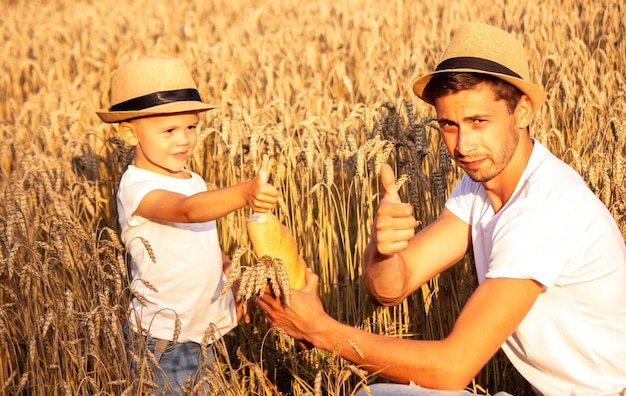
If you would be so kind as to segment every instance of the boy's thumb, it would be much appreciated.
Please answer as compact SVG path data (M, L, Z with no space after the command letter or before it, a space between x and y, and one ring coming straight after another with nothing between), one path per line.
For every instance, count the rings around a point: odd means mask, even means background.
M385 191L385 196L393 202L396 203L402 202L397 191L396 182L396 178L394 173L391 167L387 164L383 164L380 171L381 179L382 184Z
M257 173L257 174L259 178L262 183L267 183L268 175L268 168L269 158L267 154L264 154L263 156L261 165Z

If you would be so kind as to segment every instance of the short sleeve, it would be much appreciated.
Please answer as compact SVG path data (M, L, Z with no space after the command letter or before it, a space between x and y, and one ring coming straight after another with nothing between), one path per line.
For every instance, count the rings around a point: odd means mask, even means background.
M580 264L573 261L580 260L585 256L582 252L576 253L584 244L580 237L585 234L574 215L548 200L543 204L536 202L532 205L520 205L508 211L498 220L493 233L493 243L489 267L486 277L491 278L507 277L508 278L533 279L546 286L552 286L564 272L565 267L574 268Z
M484 189L480 184L473 181L465 174L459 183L455 187L446 202L445 207L456 216L468 224L473 224L477 209L479 214L489 209L489 206Z
M141 221L137 222L137 218L133 214L137 209L144 197L150 192L158 188L158 182L149 179L145 180L136 180L131 176L121 181L118 193L118 209L120 212L120 223L125 223L130 226L135 226L142 222Z

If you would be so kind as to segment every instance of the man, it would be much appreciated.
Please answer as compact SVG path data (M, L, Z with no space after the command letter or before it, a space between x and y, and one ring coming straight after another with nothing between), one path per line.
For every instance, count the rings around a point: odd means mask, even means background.
M416 80L412 88L418 97L435 106L442 140L456 162L465 172L438 219L416 234L411 205L401 202L395 188L395 177L389 165L381 168L381 180L386 193L380 202L370 241L363 255L364 280L372 300L384 305L396 305L434 276L458 262L472 247L479 284L460 314L451 333L441 341L406 340L367 333L336 322L326 314L315 296L318 278L309 272L306 288L292 293L291 307L283 308L268 295L258 302L266 310L273 325L314 346L328 350L348 340L358 345L360 353L349 347L341 348L341 356L367 369L401 384L419 385L378 384L369 388L376 395L439 395L443 389L458 392L465 387L500 347L539 395L618 394L626 385L626 246L612 216L574 171L530 136L529 127L533 115L546 98L542 90L530 82L524 47L512 35L489 25L470 23L457 30L435 71Z

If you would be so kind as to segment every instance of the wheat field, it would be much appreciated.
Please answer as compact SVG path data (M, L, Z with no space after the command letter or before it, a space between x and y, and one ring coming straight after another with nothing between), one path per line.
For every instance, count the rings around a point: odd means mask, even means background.
M360 262L381 191L377 175L382 163L391 163L400 178L402 199L412 203L422 226L435 219L460 173L441 147L432 109L410 93L411 78L432 70L453 31L468 19L488 23L517 33L529 53L532 78L547 90L548 102L536 113L531 134L576 169L611 212L626 237L625 159L626 155L626 48L623 0L423 1L322 0L309 2L290 0L188 0L115 2L108 0L2 0L0 69L0 393L10 395L120 395L151 394L154 384L146 367L149 356L132 356L141 374L128 370L122 328L133 291L129 285L125 252L119 238L114 196L119 178L131 154L116 135L116 127L99 122L94 110L108 105L109 74L121 64L146 56L177 56L188 62L205 102L222 104L221 108L203 114L198 146L188 167L202 175L210 188L223 187L252 178L264 152L270 156L270 180L281 194L275 213L293 232L303 258L320 277L320 295L328 313L344 323L389 336L426 339L444 338L476 283L469 259L434 279L396 308L372 307L360 282ZM215 345L216 365L202 368L198 384L187 388L189 394L254 395L354 395L361 385L383 380L337 357L337 353L302 349L278 330L270 329L261 312L254 313L252 323L242 325ZM530 387L499 352L467 388L474 393L489 394L501 390L517 395L531 394ZM254 265L245 229L249 211L243 208L218 221L222 248L243 267ZM215 334L207 328L206 338L214 340Z

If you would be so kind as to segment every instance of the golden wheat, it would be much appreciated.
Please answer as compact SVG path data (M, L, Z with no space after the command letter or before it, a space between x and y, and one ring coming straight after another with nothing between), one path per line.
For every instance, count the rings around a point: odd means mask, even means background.
M119 357L126 355L122 331L130 296L140 297L129 283L126 254L117 234L116 185L131 156L112 126L101 124L93 111L107 105L110 72L125 62L145 56L180 56L190 65L205 102L222 104L222 108L203 114L198 143L188 166L202 175L212 189L248 180L256 173L262 153L270 154L270 179L281 192L275 213L291 230L307 264L320 276L320 296L330 314L351 325L399 337L440 338L446 335L475 281L467 261L425 284L421 291L396 308L371 308L360 284L360 255L365 246L381 192L377 174L383 162L395 165L401 197L412 204L422 225L435 219L460 172L451 166L431 121L432 108L412 98L410 78L433 69L454 28L467 19L489 22L517 33L529 52L532 78L544 85L549 99L535 116L532 135L575 168L612 213L626 237L626 209L624 171L626 148L626 64L621 1L548 0L537 6L516 2L481 0L382 3L368 0L302 2L286 1L131 2L122 9L104 1L77 2L13 0L3 4L0 56L0 349L0 392L10 394L146 394L156 387L147 363L152 357L131 354L130 359L144 372L135 377ZM218 367L204 368L195 384L186 384L191 393L200 393L208 386L212 392L226 394L349 394L375 378L332 355L289 347L278 332L271 332L261 313L255 313L251 325L242 325L216 347ZM244 231L248 210L233 212L218 222L222 248L233 256L233 266L253 262ZM506 359L498 354L476 378L471 392L502 388L517 395L530 391L524 381L511 372ZM149 241L137 241L155 261ZM230 362L228 351L236 349L237 364ZM250 295L261 286L263 278L257 277Z

